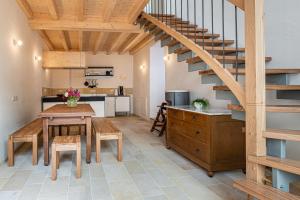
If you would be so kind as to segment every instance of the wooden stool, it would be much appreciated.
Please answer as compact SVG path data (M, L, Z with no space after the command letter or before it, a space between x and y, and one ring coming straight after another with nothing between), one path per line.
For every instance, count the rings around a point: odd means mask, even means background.
M42 121L41 119L37 119L26 125L14 133L10 135L9 139L8 140L8 166L10 166L10 167L14 165L14 143L19 142L31 142L32 144L32 164L35 165L38 163L38 137L42 132Z
M113 125L109 120L102 118L94 118L92 119L93 129L96 134L96 162L99 163L100 161L101 141L102 140L117 140L118 148L118 161L122 161L122 132Z
M64 151L76 151L76 168L77 166L76 173L76 177L79 178L81 177L81 140L79 135L75 136L56 136L53 141L52 146L52 177L51 175L52 180L56 180L57 176L57 170L59 167L59 152Z

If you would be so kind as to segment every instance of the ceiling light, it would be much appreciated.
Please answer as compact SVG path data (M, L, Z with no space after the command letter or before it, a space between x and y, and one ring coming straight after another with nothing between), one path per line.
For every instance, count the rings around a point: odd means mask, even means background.
M144 69L144 65L141 65L140 68L142 71Z
M164 57L164 61L169 61L169 55L168 55Z

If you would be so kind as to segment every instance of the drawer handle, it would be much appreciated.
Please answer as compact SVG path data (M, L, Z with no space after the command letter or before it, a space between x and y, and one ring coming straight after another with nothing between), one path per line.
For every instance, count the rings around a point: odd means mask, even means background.
M200 148L199 150L197 147L196 152L200 152Z
M196 116L194 114L192 117L193 120L196 120Z
M200 133L200 131L196 131L196 135L199 135Z

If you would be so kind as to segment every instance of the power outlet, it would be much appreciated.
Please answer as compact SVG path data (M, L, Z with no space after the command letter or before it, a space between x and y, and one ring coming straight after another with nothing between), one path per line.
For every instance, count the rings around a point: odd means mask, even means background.
M18 96L12 96L11 99L12 102L17 102L18 100Z

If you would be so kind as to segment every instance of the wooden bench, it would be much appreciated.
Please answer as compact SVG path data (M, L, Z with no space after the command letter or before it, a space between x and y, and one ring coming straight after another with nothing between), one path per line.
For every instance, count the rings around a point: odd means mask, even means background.
M59 159L60 153L58 152L69 151L76 151L76 177L79 178L81 177L81 140L79 135L75 135L77 136L56 136L53 141L52 146L52 164L51 162L52 168L51 179L56 181L57 175L57 170L59 167Z
M17 131L10 135L9 139L8 140L8 166L10 166L10 167L14 165L14 143L19 142L31 142L32 144L32 164L35 165L38 163L38 137L42 132L42 121L41 119L37 119L26 125Z
M254 197L260 200L299 200L299 197L296 196L286 192L284 192L270 186L265 185L256 183L254 181L248 180L243 180L239 181L235 181L234 183L234 187L248 194L248 199L252 199L252 197Z
M92 121L93 129L96 134L96 162L99 163L100 161L101 141L102 140L117 140L118 146L118 161L121 161L122 159L122 133L119 129L114 126L110 120L102 118L93 118Z

